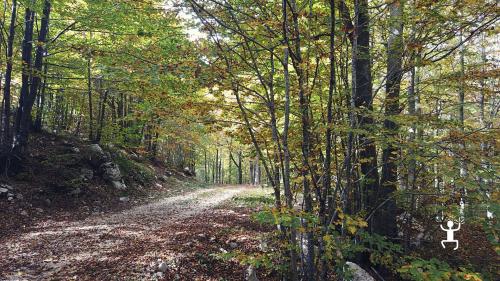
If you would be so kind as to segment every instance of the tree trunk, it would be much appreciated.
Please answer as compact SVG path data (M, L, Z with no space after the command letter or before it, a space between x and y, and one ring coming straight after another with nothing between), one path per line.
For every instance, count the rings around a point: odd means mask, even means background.
M98 123L99 121L99 126L98 126L95 139L95 143L100 143L105 120L105 107L109 91L110 90L105 90L101 102L101 107L99 111L99 118Z
M45 64L44 69L44 77L43 82L41 86L41 88L39 92L39 104L37 109L36 116L34 124L34 131L39 133L42 129L43 125L43 117L45 101L45 95L47 84L47 78L48 66L49 65Z
M31 124L31 111L36 95L36 91L38 88L38 84L34 85L35 83L39 83L40 79L42 62L43 50L42 46L37 47L35 62L35 68L38 73L32 73L31 64L32 64L33 34L34 17L35 13L30 8L26 8L25 17L25 33L22 45L23 70L21 91L17 116L16 129L16 143L14 146L14 150L23 151L27 144L29 131ZM50 11L50 5L46 2L44 8L44 17L42 20L42 26L38 41L42 43L45 42L46 30L48 27L48 14ZM30 80L30 75L33 75L33 81ZM30 89L30 82L32 83Z
M397 238L397 233L396 218L397 208L395 200L392 196L397 189L398 178L397 167L397 160L399 149L397 145L398 139L398 133L399 125L393 120L400 112L399 98L400 94L400 86L402 75L403 35L403 15L404 1L396 0L389 4L390 15L389 18L389 36L387 46L387 70L386 87L385 116L384 127L387 131L387 147L383 149L382 162L382 174L380 188L377 197L377 203L386 202L374 215L374 222L375 230L378 234L393 238Z
M301 39L299 27L299 13L296 1L292 0L290 2L290 6L292 13L294 45L295 49L292 58L294 68L297 74L299 90L299 108L301 117L302 135L302 142L301 146L302 150L302 162L301 173L303 186L304 202L304 211L311 214L313 210L309 176L310 170L309 160L311 148L310 123L310 114L309 95L306 90L306 79L303 67L303 62L301 52ZM307 249L305 256L304 281L310 281L315 280L314 251L314 237L312 231L308 230L305 234L306 247Z
M325 155L323 167L323 185L322 200L320 197L320 207L319 214L322 227L322 234L319 240L320 245L319 250L319 256L323 257L326 251L324 238L328 232L329 222L327 222L327 215L326 205L327 199L331 204L335 200L330 193L331 189L331 159L332 145L333 105L333 98L336 86L335 67L335 46L334 42L335 36L335 0L329 0L330 8L330 30L329 55L330 71L328 96L327 107L327 117L325 139L326 142ZM320 279L326 281L328 274L328 262L326 258L322 258Z
M92 70L91 68L92 60L91 58L92 54L90 47L88 51L87 66L87 87L89 118L89 139L90 141L94 141L94 135L93 130L94 132L93 123L93 112L92 91L92 78L91 74ZM92 34L90 32L90 38L92 38Z
M3 97L4 101L4 109L3 124L4 128L3 135L3 144L6 149L10 149L12 143L10 119L11 115L11 82L12 78L13 58L13 45L15 37L15 27L17 11L17 1L13 0L12 7L11 22L10 20L9 35L7 41L7 60L5 76L4 95Z
M355 17L352 64L353 66L353 93L354 105L359 113L357 117L357 127L369 131L373 131L372 127L374 123L371 115L373 110L372 103L372 83L371 70L370 39L368 5L367 0L355 0ZM377 167L377 156L375 144L371 136L361 132L358 136L358 158L360 162L361 171L363 179L361 183L361 208L375 208L376 196L378 190L379 178ZM370 224L371 229L374 224Z

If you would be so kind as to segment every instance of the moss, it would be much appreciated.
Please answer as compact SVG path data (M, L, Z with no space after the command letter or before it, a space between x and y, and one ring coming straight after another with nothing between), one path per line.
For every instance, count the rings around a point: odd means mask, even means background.
M272 194L272 190L268 188L259 188L250 189L250 190L244 194L239 195L233 198L233 200L236 205L240 205L248 207L271 206L274 202L274 198Z
M131 181L136 181L142 184L148 183L154 180L155 171L146 165L129 159L125 156L118 152L113 160L119 167L122 174L128 181L133 180Z
M82 163L83 157L79 154L64 154L56 155L58 154L54 155L49 155L47 160L42 161L41 163L42 165L51 167L56 169L60 169L63 167L71 167L80 166Z

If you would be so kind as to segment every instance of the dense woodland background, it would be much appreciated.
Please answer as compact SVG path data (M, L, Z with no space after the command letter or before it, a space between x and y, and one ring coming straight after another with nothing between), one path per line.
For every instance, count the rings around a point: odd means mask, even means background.
M277 226L272 252L248 256L228 252L227 257L276 271L286 280L338 280L349 276L344 262L354 260L382 280L498 280L498 185L499 37L498 33L499 7L497 1L344 0L187 0L183 1L129 0L3 0L0 9L1 147L0 170L5 180L24 172L31 156L30 144L44 134L71 136L85 142L124 148L173 168L195 173L200 181L211 184L252 184L273 187L273 205L254 215L259 222ZM440 227L450 220L463 225L459 251L440 248Z

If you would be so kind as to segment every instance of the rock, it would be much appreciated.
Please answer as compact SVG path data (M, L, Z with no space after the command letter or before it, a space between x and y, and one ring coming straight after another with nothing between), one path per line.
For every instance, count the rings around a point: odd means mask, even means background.
M265 239L261 239L259 245L259 247L260 251L265 252L267 252L269 248L266 240Z
M129 201L129 197L121 197L120 196L119 201L124 202L128 202Z
M103 178L112 184L114 188L121 190L122 190L127 188L122 179L122 176L119 167L115 163L111 162L106 162L100 166L100 170L101 170L103 174Z
M10 191L6 188L0 187L0 195L8 193Z
M85 168L81 168L80 173L80 177L85 180L88 181L88 180L92 180L94 175L94 172L90 169Z
M249 266L246 271L245 281L259 281L259 279L257 277L256 271L254 267L253 266Z
M166 262L163 262L159 263L157 270L161 272L166 272L168 269L168 264Z
M185 167L183 171L184 175L187 176L195 176L195 173L192 171L187 167Z
M73 196L79 195L81 193L81 189L80 188L76 188L70 191L72 192L68 193Z
M367 272L358 265L354 263L350 262L346 262L346 265L349 270L352 274L352 281L375 281L375 279Z
M103 177L105 180L112 181L119 181L123 178L122 177L119 167L115 163L111 162L106 162L101 165L99 169L103 172Z
M11 186L7 184L0 184L1 189L2 188L5 188L11 191L15 189Z
M102 149L98 144L90 144L86 149L86 153L85 157L94 168L98 168L100 165L108 160L106 155Z
M157 183L155 185L156 188L162 188L163 186L161 184Z
M7 200L11 202L13 202L14 198L12 197L8 197L8 199Z
M23 210L19 213L23 216L28 216L28 215L27 211Z
M238 247L238 244L235 242L230 242L229 244L230 248L234 249Z
M122 182L124 181L112 181L111 183L114 188L119 190L123 190L127 189L127 186Z

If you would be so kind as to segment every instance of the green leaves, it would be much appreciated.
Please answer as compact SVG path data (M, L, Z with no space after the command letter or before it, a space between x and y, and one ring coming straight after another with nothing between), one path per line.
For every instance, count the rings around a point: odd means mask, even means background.
M482 281L483 279L479 273L472 272L467 269L462 267L457 270L452 269L447 263L433 258L429 260L426 260L418 258L413 258L409 264L404 265L397 270L405 280L426 281L464 280Z

